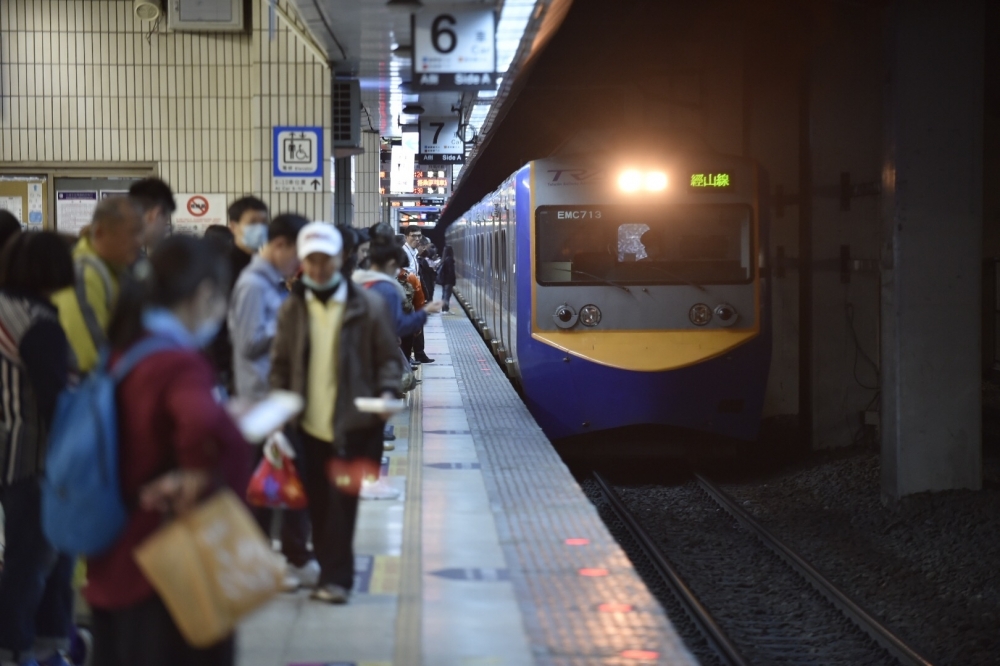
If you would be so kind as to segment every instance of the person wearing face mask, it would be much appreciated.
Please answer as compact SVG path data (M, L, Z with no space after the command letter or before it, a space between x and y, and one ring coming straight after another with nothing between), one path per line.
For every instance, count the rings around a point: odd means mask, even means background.
M268 209L265 203L254 196L245 196L231 203L228 209L228 226L233 235L233 246L228 250L229 280L228 286L230 293L244 269L249 265L254 256L267 242ZM235 392L233 361L233 349L227 323L224 321L221 330L206 352L216 369L218 385L231 395Z
M296 249L296 239L309 220L294 213L275 216L268 226L268 241L239 277L233 291L228 314L228 327L233 349L232 359L236 398L255 402L266 397L269 391L270 352L277 328L278 312L288 293L285 282L298 272L300 264ZM281 532L282 552L290 565L285 581L286 591L293 591L301 585L314 586L318 578L319 567L307 547L309 526L307 512L301 511L281 511ZM255 516L265 533L271 533L272 510L255 508ZM258 463L263 454L263 447L257 447Z
M131 511L124 531L109 551L87 560L88 582L83 594L93 610L94 666L205 664L227 666L234 663L234 641L232 637L208 648L196 649L186 644L164 604L137 565L132 552L164 523L165 513L184 514L217 485L226 485L242 495L250 478L250 449L229 414L213 397L214 378L211 366L199 351L214 338L225 315L229 267L216 244L180 234L164 240L150 258L147 275L124 289L108 330L112 349L111 366L139 341L154 336L165 341L168 347L141 360L115 389L119 422L119 477L124 501Z
M398 398L403 373L392 320L381 298L344 278L341 271L343 243L340 233L330 224L315 221L303 228L298 237L298 255L302 262L303 276L281 308L272 354L270 381L271 388L294 391L305 398L305 409L295 423L304 448L304 481L313 531L313 543L321 571L312 599L341 605L347 601L354 577L353 535L358 506L357 488L338 474L331 480L327 473L328 467L348 468L377 458L387 414L377 415L360 412L353 401L360 397Z

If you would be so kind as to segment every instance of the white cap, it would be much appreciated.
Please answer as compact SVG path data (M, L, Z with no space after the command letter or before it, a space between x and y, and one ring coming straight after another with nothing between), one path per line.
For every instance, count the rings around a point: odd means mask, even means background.
M341 233L332 225L321 221L314 221L303 227L297 237L297 251L299 259L303 260L309 255L317 252L333 256L341 255L343 244Z

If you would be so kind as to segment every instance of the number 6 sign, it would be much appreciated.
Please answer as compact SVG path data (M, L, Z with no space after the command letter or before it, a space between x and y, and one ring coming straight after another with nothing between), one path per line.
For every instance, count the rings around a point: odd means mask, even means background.
M414 43L413 69L416 86L423 89L450 90L475 89L490 89L494 87L496 64L496 45L495 41L496 15L492 8L469 8L461 6L447 7L427 7L412 16Z

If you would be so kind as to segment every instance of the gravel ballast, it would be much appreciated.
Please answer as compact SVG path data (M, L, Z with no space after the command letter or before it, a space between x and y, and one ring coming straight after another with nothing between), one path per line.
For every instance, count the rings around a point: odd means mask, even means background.
M1000 664L1000 490L988 472L985 490L917 494L884 506L880 498L879 456L869 451L852 450L814 459L795 469L769 479L723 484L723 488L771 531L806 558L828 578L935 664L975 665Z

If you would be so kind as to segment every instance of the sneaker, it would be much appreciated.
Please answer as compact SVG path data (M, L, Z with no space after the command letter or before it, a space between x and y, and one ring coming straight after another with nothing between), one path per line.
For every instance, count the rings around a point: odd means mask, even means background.
M379 500L394 500L399 498L401 494L400 490L392 486L383 478L376 481L363 480L359 497L362 499Z
M321 570L317 561L313 559L299 567L288 565L287 572L292 576L298 579L301 586L312 588L316 586L318 582Z
M433 363L434 359L429 358L426 354L424 354L417 358L417 360L422 364L426 364Z
M299 577L287 571L283 579L282 590L284 592L292 593L298 591L302 584L302 583Z
M349 591L337 585L331 584L327 584L318 587L311 593L310 598L314 600L332 604L346 604L350 595Z
M410 365L414 368L422 364L419 360L414 359L409 361Z
M383 449L387 451L391 451L395 450L395 446L392 442L388 441L386 441L383 445Z
M93 648L93 640L91 632L85 628L79 627L75 627L70 638L70 648L68 652L69 661L75 666L90 666L92 660Z
M384 436L383 438L385 442L393 441L397 438L394 433L394 426L390 425L386 425L384 429Z

